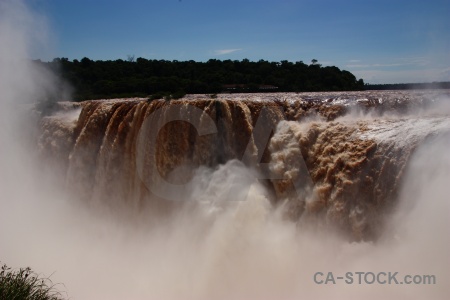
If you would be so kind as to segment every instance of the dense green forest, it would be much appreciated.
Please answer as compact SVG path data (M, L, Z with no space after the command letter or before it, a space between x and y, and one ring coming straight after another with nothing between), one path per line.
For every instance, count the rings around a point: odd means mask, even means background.
M300 61L295 63L284 60L280 62L272 62L261 60L255 62L244 59L240 61L236 60L223 60L211 59L206 62L186 61L150 60L142 58L129 57L125 60L103 61L86 58L71 61L66 58L57 58L50 62L33 61L57 73L60 78L67 82L74 88L73 99L78 101L92 99L138 96L146 97L150 95L165 93L175 93L179 95L196 93L211 94L226 92L288 92L360 90L364 89L364 83L362 79L357 80L355 76L351 73L333 66L322 67L315 59L309 65Z

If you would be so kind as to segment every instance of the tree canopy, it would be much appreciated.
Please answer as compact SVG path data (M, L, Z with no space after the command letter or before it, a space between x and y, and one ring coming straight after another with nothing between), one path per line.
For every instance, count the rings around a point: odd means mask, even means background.
M364 90L364 83L362 79L358 80L352 73L333 66L322 67L315 59L308 65L301 61L291 62L285 60L278 62L272 62L261 60L255 62L244 59L240 61L236 60L223 60L211 59L205 62L168 60L151 60L139 57L129 56L125 61L121 59L104 61L100 60L95 61L88 58L70 61L66 58L57 58L50 62L37 62L57 72L60 77L70 83L74 89L74 100L80 100L121 97L146 96L160 92L206 93L235 92L286 92Z

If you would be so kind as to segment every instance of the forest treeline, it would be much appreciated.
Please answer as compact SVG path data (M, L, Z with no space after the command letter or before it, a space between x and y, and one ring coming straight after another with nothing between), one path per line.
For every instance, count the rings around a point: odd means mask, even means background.
M226 92L288 92L360 90L364 89L364 83L362 79L357 80L355 76L351 73L333 66L324 67L315 60L308 64L301 62L291 62L284 60L280 62L272 62L261 60L255 62L244 59L240 61L236 60L223 60L211 59L205 62L168 60L153 60L129 57L126 61L121 59L104 61L85 58L71 61L66 58L57 58L49 62L33 61L57 73L59 77L70 84L74 89L72 97L77 101L93 99L140 96L144 97L160 93L175 93L179 95L196 93L207 94Z

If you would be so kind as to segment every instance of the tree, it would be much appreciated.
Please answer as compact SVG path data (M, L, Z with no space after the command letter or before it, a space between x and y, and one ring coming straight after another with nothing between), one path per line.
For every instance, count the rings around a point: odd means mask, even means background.
M335 67L322 67L315 58L309 66L300 61L294 63L286 60L278 62L272 62L261 60L255 62L245 59L238 61L210 59L206 62L185 61L151 60L140 58L135 59L134 55L128 55L127 60L119 59L112 61L94 61L87 58L71 61L65 58L58 58L50 62L35 62L46 66L52 72L57 73L60 78L69 81L75 90L73 99L80 100L120 97L146 97L150 94L161 92L173 94L177 92L196 93L218 93L231 90L225 88L225 85L234 85L248 92L262 92L270 90L261 90L260 85L268 85L276 87L276 91L285 92L340 90L351 90L364 89L363 81L358 81L349 71L342 71ZM61 65L60 69L54 66Z

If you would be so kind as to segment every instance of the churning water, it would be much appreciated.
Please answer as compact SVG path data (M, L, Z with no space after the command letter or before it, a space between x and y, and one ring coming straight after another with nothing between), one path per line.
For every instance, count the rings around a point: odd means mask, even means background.
M2 2L0 24L0 97L2 108L0 112L0 260L14 267L29 266L63 284L57 287L67 292L71 299L312 299L447 299L449 295L450 261L449 208L450 156L450 102L448 91L404 91L339 93L220 95L216 100L204 95L190 95L184 99L170 102L129 99L84 102L80 104L61 103L59 113L40 119L33 115L29 101L51 90L53 79L19 58L27 56L27 42L34 32L15 26L11 16L19 16L30 24L42 24L42 20L30 14L24 5ZM432 276L432 284L400 284L406 275ZM382 276L371 285L371 273L359 282L357 272L396 273L396 281ZM348 271L353 275L353 283L336 277L346 277Z

